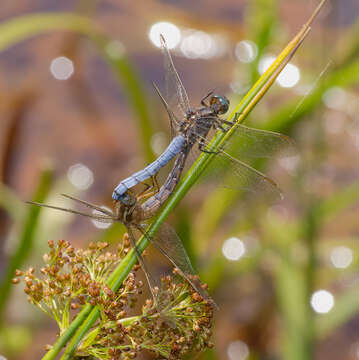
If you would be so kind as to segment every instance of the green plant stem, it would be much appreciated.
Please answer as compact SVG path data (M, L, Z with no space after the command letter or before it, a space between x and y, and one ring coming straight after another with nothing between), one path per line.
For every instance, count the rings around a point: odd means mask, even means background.
M30 207L24 221L24 225L21 227L23 230L20 236L19 244L14 254L13 254L7 267L7 271L2 280L0 287L0 323L2 323L7 301L11 292L12 280L15 276L15 270L20 268L29 255L33 246L38 221L41 210L41 207ZM53 170L50 168L46 168L41 172L39 183L33 197L33 201L40 202L44 202L50 190L53 174Z
M307 331L308 307L306 300L306 279L302 269L295 264L295 260L291 259L290 253L281 255L275 276L276 292L278 304L281 314L282 323L282 328L285 329L281 334L281 358L293 360L308 360L312 358L309 355L308 345L312 340Z
M42 359L46 359L47 360L51 359L55 359L56 357L62 349L71 338L79 327L84 321L90 313L93 307L88 304L83 307L81 311L71 323L69 327L61 334L59 338L53 346L45 355Z

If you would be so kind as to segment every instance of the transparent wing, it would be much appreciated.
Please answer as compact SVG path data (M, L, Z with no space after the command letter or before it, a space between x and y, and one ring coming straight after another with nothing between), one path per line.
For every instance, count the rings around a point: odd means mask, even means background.
M242 125L238 125L238 127L223 148L227 152L238 158L242 161L249 161L255 158L269 158L275 153L280 153L281 156L287 156L296 154L296 149L294 141L290 138L282 134L270 131L252 128Z
M225 152L230 154L235 158L237 158L244 162L250 162L254 159L263 158L271 158L274 154L282 157L285 156L292 156L297 153L296 146L293 140L287 136L282 134L270 131L252 128L239 124L233 134L222 148ZM199 137L198 141L202 140L203 143L207 145L215 133L212 129L206 139L200 136ZM193 151L198 156L200 152L195 144ZM210 149L213 151L221 151L221 149ZM194 154L192 157L197 158ZM207 121L211 121L210 117Z
M145 260L138 250L136 245L136 241L135 232L136 228L134 228L131 226L126 226L126 227L131 245L134 250L134 251L143 271L145 274L154 301L158 303L158 299L156 293L155 295L154 289L157 285L157 284L154 277L153 277Z
M185 89L174 65L164 37L160 35L161 46L164 57L165 76L166 88L166 99L169 106L175 115L178 119L182 119L186 113L190 108L188 97L187 93Z
M153 81L153 85L163 104L166 110L170 120L171 136L172 138L176 136L177 134L177 132L179 121L166 101L156 84Z
M180 239L172 227L164 223L154 237L150 237L149 234L144 234L157 249L178 269L180 273L192 286L201 296L212 304L216 306L214 302L205 289L192 266L186 251ZM140 227L136 227L141 231L143 231Z
M226 188L241 191L250 192L256 195L267 198L273 201L280 199L283 197L280 189L274 181L263 173L241 161L232 157L228 154L222 152L215 155L214 159L207 167L201 175L201 180L208 179L214 180L216 184L219 184Z
M67 212L91 218L101 222L108 223L112 223L116 221L118 221L117 220L114 215L107 210L104 209L95 205L85 202L82 200L70 197L65 195L67 197L85 204L90 208L91 208L95 211L92 214L83 212L68 208L66 208L40 203L28 201L25 201L25 203L36 206L49 208L51 209L58 210L63 212Z
M242 190L269 196L273 200L282 198L280 190L274 181L261 172L246 163L252 164L254 159L261 159L273 157L276 154L287 156L293 156L296 152L294 142L287 136L274 132L250 128L243 125L239 125L235 132L222 149L216 148L210 148L210 150L217 153L214 159L201 176L201 181L208 179L214 180L217 184L231 189ZM187 167L191 165L200 155L200 151L197 144L195 144L188 158ZM208 146L208 140L199 136L199 140ZM212 132L207 138L211 138Z

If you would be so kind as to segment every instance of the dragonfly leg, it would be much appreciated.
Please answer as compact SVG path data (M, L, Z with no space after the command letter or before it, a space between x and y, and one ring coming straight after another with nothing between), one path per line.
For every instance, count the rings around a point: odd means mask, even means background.
M152 176L151 179L152 183L152 187L156 190L153 191L157 193L160 189L159 182L158 184L157 174L156 174Z
M236 123L236 119L237 120L239 116L235 115L234 119L233 121L229 121L222 119L219 120L220 123L232 126L235 121Z
M143 182L142 184L144 185L145 189L138 194L138 197L140 197L148 192L153 186L153 184L151 185Z
M212 154L217 154L221 151L216 151L208 150L206 149L206 145L202 139L199 143L198 147L200 151L205 153Z
M137 200L144 200L151 197L156 194L159 191L160 187L157 178L157 174L156 174L152 176L151 177L152 184L151 185L143 183L146 187L146 189L138 195Z
M205 103L205 100L210 96L213 94L214 90L211 90L203 99L202 97L201 104L202 105L206 107L209 107L209 105Z
M235 115L232 121L229 121L224 119L220 119L220 118L216 120L216 127L220 129L221 131L225 132L229 129L224 129L221 125L221 124L230 125L228 126L233 126L237 121L239 117L242 113L235 113Z
M233 125L233 123L225 120L219 119L214 119L213 121L213 125L215 129L220 129L223 133L227 132L228 129L223 128L222 124Z
M232 122L228 122L229 124L230 126L230 124L233 125L238 119L242 113L243 112L237 113L239 112L235 113L234 117Z
M216 124L216 128L219 129L224 133L228 130L226 129L224 129L221 124Z

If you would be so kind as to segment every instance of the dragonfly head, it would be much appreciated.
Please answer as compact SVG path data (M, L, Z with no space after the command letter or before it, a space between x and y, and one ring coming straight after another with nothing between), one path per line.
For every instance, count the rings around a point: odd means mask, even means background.
M118 201L120 204L118 205L122 204L125 206L131 207L131 206L135 205L137 200L135 196L131 193L127 191L119 197Z
M210 107L218 114L223 114L227 112L228 111L230 102L229 101L225 96L215 95L213 95L210 99L209 104L210 102Z

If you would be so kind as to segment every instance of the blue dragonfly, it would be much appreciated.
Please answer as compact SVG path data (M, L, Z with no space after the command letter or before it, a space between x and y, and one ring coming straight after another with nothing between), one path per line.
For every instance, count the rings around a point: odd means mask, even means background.
M167 95L174 91L177 101L182 110L181 121L179 121L174 112L160 92L157 86L153 84L169 115L171 126L171 133L175 134L171 142L161 155L154 161L143 169L133 174L119 183L114 190L112 196L113 200L125 202L128 201L128 190L154 176L177 155L181 152L188 153L197 141L200 150L204 150L203 145L203 139L205 139L211 128L220 128L224 131L222 124L233 124L222 119L218 116L224 114L229 110L229 101L225 96L209 94L201 101L201 107L194 109L190 108L188 97L173 63L172 59L164 38L161 34L161 42L165 63ZM174 99L173 95L169 95L168 99ZM209 105L204 101L209 98Z
M209 93L201 100L201 106L194 108L190 106L188 96L176 69L164 38L160 34L161 46L164 57L166 88L166 97L163 96L157 86L153 84L169 116L171 128L172 140L163 153L153 162L143 169L133 174L119 183L114 190L112 196L113 200L128 203L130 196L131 189L138 184L143 183L148 179L152 178L152 186L147 188L158 187L155 178L156 174L176 156L181 153L186 154L182 158L187 167L198 157L199 151L216 153L217 155L203 177L218 177L223 184L223 170L230 168L230 175L226 177L224 186L235 189L248 190L256 193L260 192L276 197L281 197L280 190L274 181L261 172L247 164L255 158L262 158L271 156L276 151L286 149L293 149L293 143L291 139L284 135L274 132L256 129L236 124L237 128L234 134L223 148L207 150L208 143L207 138L212 129L224 132L234 123L220 117L228 111L230 103L226 96ZM196 144L198 149L193 149Z

